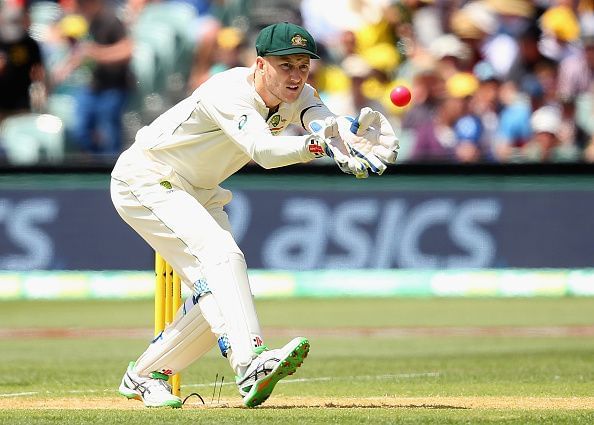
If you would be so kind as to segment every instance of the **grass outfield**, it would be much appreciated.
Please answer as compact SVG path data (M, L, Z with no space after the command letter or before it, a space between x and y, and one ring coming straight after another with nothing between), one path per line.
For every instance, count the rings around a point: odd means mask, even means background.
M360 424L363 420L375 423L507 423L594 424L594 298L538 299L423 299L259 300L258 309L268 345L276 346L301 333L310 338L312 347L309 358L293 377L280 382L269 401L257 409L242 409L228 365L214 350L182 374L182 395L198 392L206 401L205 407L193 396L182 410L146 409L138 402L125 400L115 393L126 364L143 350L150 336L152 305L149 301L21 302L1 302L0 312L0 424L77 423L131 424L206 423ZM213 391L215 375L226 377L220 390Z

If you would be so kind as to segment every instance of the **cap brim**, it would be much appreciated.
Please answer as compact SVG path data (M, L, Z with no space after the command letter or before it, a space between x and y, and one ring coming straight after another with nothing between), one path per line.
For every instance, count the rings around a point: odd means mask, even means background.
M272 52L266 52L266 56L280 56L296 54L305 54L309 56L314 59L320 59L320 57L316 54L304 48L298 47L293 47L295 48L284 49Z

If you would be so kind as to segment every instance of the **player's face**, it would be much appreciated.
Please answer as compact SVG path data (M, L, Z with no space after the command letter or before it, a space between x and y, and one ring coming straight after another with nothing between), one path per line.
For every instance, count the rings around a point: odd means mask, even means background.
M262 67L263 73L263 79L265 91L280 102L291 103L295 101L301 93L310 71L310 56L303 54L295 54L297 55L277 56L268 56L263 59Z

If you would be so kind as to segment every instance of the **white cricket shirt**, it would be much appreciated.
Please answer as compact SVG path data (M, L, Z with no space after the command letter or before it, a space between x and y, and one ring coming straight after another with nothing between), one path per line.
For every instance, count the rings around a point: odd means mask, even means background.
M268 117L269 110L255 89L253 82L254 68L239 67L214 75L188 97L164 113L148 126L140 130L132 147L122 154L112 174L118 178L126 180L126 174L134 172L134 158L138 159L140 151L144 153L143 157L158 165L163 164L171 168L194 187L208 189L214 188L228 177L253 160L264 168L274 168L312 160L315 156L306 148L306 136L278 136L291 123L308 128L309 121L333 115L319 98L314 88L307 84L296 101L290 104L281 103L277 112Z

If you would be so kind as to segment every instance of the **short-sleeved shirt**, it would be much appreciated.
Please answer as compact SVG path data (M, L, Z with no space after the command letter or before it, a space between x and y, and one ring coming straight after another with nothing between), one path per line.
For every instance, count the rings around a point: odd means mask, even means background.
M519 146L523 144L531 137L532 131L530 125L531 109L527 102L518 101L502 109L500 117L499 126L497 130L497 143L515 146Z
M29 88L32 82L31 77L31 70L34 66L42 64L40 48L37 42L28 35L15 42L7 43L0 41L0 55L6 63L3 70L0 71L0 110L9 111L26 110L30 109L30 105Z
M473 115L465 115L456 121L454 126L454 130L456 137L457 142L466 141L478 146L480 144L482 135L483 127L481 122L479 118Z
M92 41L100 45L111 45L123 40L127 37L127 31L125 25L115 14L110 8L106 7L102 12L92 19L89 28L89 34ZM93 64L92 81L92 87L97 90L104 90L112 88L127 89L130 85L131 79L130 66L128 61L123 63L105 64Z

